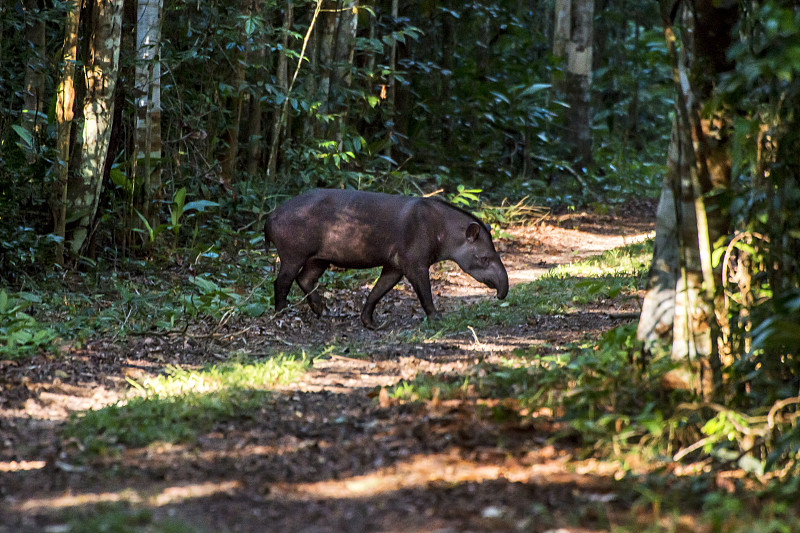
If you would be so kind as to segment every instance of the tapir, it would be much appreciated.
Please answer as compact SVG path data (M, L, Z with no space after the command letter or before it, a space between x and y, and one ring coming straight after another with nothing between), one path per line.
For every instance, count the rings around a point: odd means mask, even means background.
M432 299L429 266L444 260L451 260L473 278L495 290L499 299L505 298L509 288L507 272L494 246L488 227L475 215L443 200L430 197L413 197L352 190L316 189L287 200L267 216L265 228L266 246L275 243L281 266L274 282L275 307L277 312L287 307L287 297L294 280L306 294L311 310L319 316L323 310L322 298L315 289L318 279L330 265L350 269L382 267L380 276L366 299L360 317L365 328L374 329L373 315L377 302L405 276L409 280L427 316L434 319L438 314Z

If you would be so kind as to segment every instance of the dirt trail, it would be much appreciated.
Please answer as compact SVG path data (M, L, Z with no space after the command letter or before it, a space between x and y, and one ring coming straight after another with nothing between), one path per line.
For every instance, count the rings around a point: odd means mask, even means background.
M69 516L96 505L118 503L151 511L155 520L174 520L205 531L355 532L571 531L600 531L598 505L614 512L620 501L614 485L615 466L575 458L572 448L547 444L553 429L545 417L496 423L485 415L492 402L476 399L407 404L390 399L380 389L422 374L463 374L477 361L493 362L515 348L543 342L565 343L620 323L600 314L543 319L535 324L496 327L476 335L470 331L420 344L385 341L423 316L409 286L393 291L377 310L387 327L378 333L361 329L357 311L369 288L335 292L328 316L316 320L302 306L273 321L255 321L245 333L225 339L132 338L120 344L102 338L58 358L37 357L21 366L3 361L0 395L0 532L62 531ZM121 396L126 376L136 379L159 372L167 364L196 364L216 360L237 349L266 353L329 343L345 348L318 362L300 380L275 392L256 417L227 421L189 444L155 445L81 466L73 464L56 432L70 411L105 405ZM650 206L624 214L555 216L543 226L511 228L512 240L499 244L513 284L530 281L553 266L619 246L650 230ZM434 271L434 291L438 306L445 312L465 302L490 297L490 292L457 270L446 268Z

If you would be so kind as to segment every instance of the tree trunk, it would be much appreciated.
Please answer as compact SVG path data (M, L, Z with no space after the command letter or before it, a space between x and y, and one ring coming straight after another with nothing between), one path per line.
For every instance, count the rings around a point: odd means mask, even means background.
M395 74L397 63L397 42L393 40L390 48L389 67L390 77L388 87L387 104L390 116L397 120L396 108L397 98L397 90ZM392 0L391 5L391 14L393 27L397 25L399 14L399 0ZM392 162L392 150L393 144L391 141L385 149L385 155L388 160ZM390 139L393 137L394 127L390 125L388 135Z
M239 136L242 112L242 91L245 79L245 70L244 65L245 57L245 31L242 27L242 40L236 44L236 49L233 55L233 73L231 83L233 87L233 94L228 100L228 126L223 135L226 149L221 158L221 179L228 186L233 183L239 148ZM248 0L243 0L241 6L242 12L248 14L250 5Z
M66 216L68 172L69 168L72 124L74 113L73 109L75 97L74 78L80 17L80 6L74 3L66 14L63 63L57 95L56 111L57 133L57 148L58 156L54 170L55 176L55 182L50 201L50 205L54 221L54 234L60 238L56 247L56 263L63 266L64 262L63 254L64 250Z
M22 126L30 135L33 142L29 148L34 149L26 154L29 163L33 163L36 157L35 150L47 119L47 110L45 106L45 73L47 68L45 54L45 23L40 0L26 0L23 6L25 17L25 34L29 49L25 73L22 118Z
M554 11L554 16L555 20L554 24L553 45L553 55L557 58L564 58L566 54L567 45L570 39L571 29L571 0L556 0Z
M450 101L452 96L450 84L453 76L453 55L455 51L455 44L454 18L450 12L451 2L447 0L443 3L446 9L441 10L442 42L441 49L441 70L439 74L441 102L446 110L451 110L451 105ZM442 145L449 154L453 151L453 112L446 112L441 114L441 123L440 128Z
M358 0L350 0L344 3L339 12L335 42L335 49L333 63L335 71L334 82L329 89L328 100L328 107L337 111L337 120L332 123L333 133L329 138L335 137L340 149L346 124L349 109L346 96L343 100L339 100L344 93L343 89L349 88L352 81L352 70L357 30L358 14Z
M160 53L162 0L139 0L138 7L136 37L137 59L135 74L136 115L134 175L135 179L134 183L139 187L137 208L154 228L159 214L150 208L160 199L161 179L161 112L160 89Z
M679 125L678 121L674 119L665 175L656 215L656 232L653 257L648 278L648 289L643 302L637 333L638 338L644 342L647 351L652 352L656 350L659 343L666 339L671 341L675 307L675 293L679 270L678 228L676 196L679 192L680 162L680 145L677 137Z
M246 104L247 110L246 136L247 142L246 176L253 177L257 175L263 152L263 144L262 107L261 94L251 91ZM254 79L250 82L255 86L260 86L264 83L268 83L268 70L266 64L268 44L259 35L255 35L248 52L247 62L254 72ZM264 4L262 0L253 0L252 9L256 17L264 18Z
M291 27L293 19L293 5L290 0L286 5L284 11L284 17L281 41L282 47L278 56L276 77L277 85L286 98L289 98L288 89L289 83L287 53L288 47L288 37ZM279 148L282 133L283 111L284 105L277 105L274 111L271 132L271 140L268 164L268 175L269 179L276 180L278 146Z
M710 393L713 385L711 375L719 366L718 326L715 315L715 298L719 280L711 265L711 243L727 231L728 221L722 215L708 216L709 212L721 213L721 209L707 209L706 198L712 189L724 189L730 186L731 164L729 138L732 120L724 111L701 114L701 110L713 95L714 83L718 75L731 69L725 55L731 44L730 30L734 27L738 16L738 4L732 0L721 4L712 0L698 0L690 7L675 11L672 0L661 0L667 43L673 63L673 73L676 89L676 111L664 190L659 208L659 218L664 218L674 202L676 225L659 221L649 289L640 321L639 337L652 345L656 339L672 337L671 353L674 359L691 363L690 371L700 373L701 382L686 372L675 385L685 387L701 387L705 393ZM674 292L674 313L671 325L669 320L670 278L677 277ZM676 22L683 29L679 53L673 26ZM668 189L675 191L671 198Z
M88 34L91 38L85 63L86 95L83 104L84 123L81 135L82 139L79 170L77 176L68 182L67 207L67 223L74 223L70 243L71 251L75 254L81 253L85 247L97 209L100 195L114 112L114 94L117 78L119 59L123 0L93 0L90 6L91 17Z
M594 0L572 0L571 11L571 27L570 38L566 46L567 69L564 83L566 101L569 105L567 112L567 141L571 149L573 159L579 168L591 165L593 161L592 152L591 109L590 105L591 95Z

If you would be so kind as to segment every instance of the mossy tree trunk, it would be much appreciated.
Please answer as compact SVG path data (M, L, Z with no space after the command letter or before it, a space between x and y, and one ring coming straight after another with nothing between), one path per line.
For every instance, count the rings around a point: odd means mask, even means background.
M714 85L719 75L734 68L725 57L732 42L731 30L738 19L738 2L732 1L697 0L689 4L670 0L662 0L660 6L664 20L665 34L673 63L673 74L676 90L676 109L668 163L657 223L656 246L648 291L640 320L639 335L651 348L661 340L670 340L673 359L690 363L688 372L678 376L678 386L700 388L709 395L716 381L711 379L719 367L718 327L715 302L720 284L711 262L711 244L728 230L728 222L717 206L708 205L710 191L729 188L731 173L730 134L732 119L724 110L708 111L703 108L714 95Z

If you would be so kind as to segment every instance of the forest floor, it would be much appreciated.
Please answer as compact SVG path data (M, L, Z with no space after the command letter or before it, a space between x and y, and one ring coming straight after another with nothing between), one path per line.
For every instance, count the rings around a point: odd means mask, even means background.
M535 346L557 351L570 344L597 338L606 330L632 320L640 306L636 298L609 299L562 315L540 315L521 324L491 326L424 338L402 332L418 329L423 315L411 288L404 281L379 304L376 320L386 322L380 331L362 329L357 314L370 286L324 289L329 311L319 319L301 304L276 317L240 320L220 330L197 328L174 334L95 338L57 354L42 354L23 361L0 361L0 532L43 531L98 530L147 531L406 532L533 531L585 532L606 530L619 523L636 524L638 512L653 520L652 508L640 507L621 482L620 464L586 457L578 442L551 439L560 428L551 413L501 418L487 416L499 401L471 396L408 402L388 394L389 387L425 376L467 376L478 363L491 364ZM237 352L265 358L277 352L313 351L332 346L296 379L275 387L255 415L238 417L235 413L185 442L127 446L83 460L79 442L62 434L71 413L100 408L124 398L130 382L158 375L168 365L199 367L224 361ZM638 203L604 214L580 213L550 217L538 225L513 227L498 245L513 285L532 281L552 267L643 239L652 230L654 203ZM432 269L435 301L445 315L462 305L492 298L494 294L451 265Z

